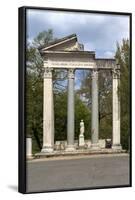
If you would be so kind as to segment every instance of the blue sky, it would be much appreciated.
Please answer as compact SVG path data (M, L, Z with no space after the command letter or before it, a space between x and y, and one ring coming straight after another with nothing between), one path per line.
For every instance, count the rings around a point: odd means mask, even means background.
M27 10L27 35L30 41L40 32L45 30L52 29L54 33L54 37L59 38L75 33L77 34L78 40L79 42L84 44L85 50L92 51L96 51L96 57L113 58L116 48L116 42L121 42L123 38L129 38L129 17L127 16L114 15L102 14L82 13L78 13L55 11L39 10L35 10L29 9L31 10Z
M30 42L36 37L38 33L49 29L53 29L54 37L57 38L61 38L67 36L71 34L76 33L78 38L79 43L84 44L84 49L88 51L96 51L96 58L113 58L115 54L116 48L116 42L122 43L121 42L123 38L129 38L129 17L127 16L114 15L102 14L82 13L78 13L55 11L39 10L35 10L29 9L31 10L27 10L27 35ZM78 89L81 83L81 73L77 69L75 79L75 88Z

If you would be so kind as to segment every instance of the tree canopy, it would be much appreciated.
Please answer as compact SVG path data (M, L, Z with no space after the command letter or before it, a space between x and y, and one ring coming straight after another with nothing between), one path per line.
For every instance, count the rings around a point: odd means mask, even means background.
M26 73L27 73L26 80L26 131L27 135L32 135L33 141L33 152L38 152L42 147L43 123L43 61L40 55L38 48L42 47L50 42L54 41L57 38L54 38L53 32L50 28L48 31L44 31L39 33L33 40L33 42L27 44L27 49L26 56L27 60L26 65L27 68ZM121 44L118 43L115 57L120 65L121 67L121 82L119 90L120 90L121 106L121 139L122 145L124 149L128 149L129 140L130 124L130 77L129 54L129 40L123 40ZM66 83L67 76L67 72L64 70L55 70L53 73L54 98L55 140L67 140L67 81ZM79 89L75 91L75 139L78 139L79 133L80 122L83 118L85 125L85 139L90 139L91 135L91 73L89 70L85 71L81 70L81 85ZM99 73L99 128L100 138L112 138L112 76L110 71L101 70Z
M122 145L124 149L128 149L129 148L130 130L131 129L130 124L130 77L131 79L130 74L130 51L129 40L127 39L123 39L122 44L117 43L117 49L115 57L120 65L121 78L120 79L120 91L121 109L121 139Z

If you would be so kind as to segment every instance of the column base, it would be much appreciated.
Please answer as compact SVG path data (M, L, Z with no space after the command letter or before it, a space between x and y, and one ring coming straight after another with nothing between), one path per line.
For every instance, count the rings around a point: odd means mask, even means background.
M100 148L99 143L94 143L96 144L91 144L90 149L95 150L100 150Z
M70 151L71 152L76 150L74 149L76 149L74 145L67 145L66 149L64 150L66 151Z
M49 153L54 151L53 147L43 147L41 151L41 153Z
M112 149L117 150L122 150L122 148L121 144L113 144L112 147Z
M34 158L33 155L27 155L27 160L30 160Z

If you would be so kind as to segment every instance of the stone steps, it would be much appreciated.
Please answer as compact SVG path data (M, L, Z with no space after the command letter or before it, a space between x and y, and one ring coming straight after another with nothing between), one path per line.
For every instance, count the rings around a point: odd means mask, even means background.
M91 155L106 154L113 154L126 153L126 150L122 150L108 149L100 149L96 150L86 149L88 150L84 149L77 149L79 150L71 151L57 151L42 153L43 152L37 153L34 155L34 158L37 158L35 159L40 158L54 157L63 156L74 156L85 155L83 156L87 155Z

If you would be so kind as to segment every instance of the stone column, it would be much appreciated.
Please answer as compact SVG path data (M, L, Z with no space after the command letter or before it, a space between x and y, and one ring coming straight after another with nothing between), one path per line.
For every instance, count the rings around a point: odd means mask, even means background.
M43 97L43 146L41 152L52 152L54 147L54 115L53 98L53 91L52 74L52 68L45 68L44 75L44 80Z
M69 151L73 151L75 149L74 142L74 69L68 69L68 97L67 112L67 146L66 150Z
M112 143L112 149L116 149L117 150L121 149L120 138L120 101L119 90L120 74L120 69L116 68L115 67L112 71L112 92L113 100L112 104L113 103L112 107L113 115L113 126Z
M26 141L26 155L27 159L32 159L33 158L32 151L32 137L31 136L27 136Z
M91 130L91 148L94 149L99 149L99 140L98 142L99 134L99 118L98 103L98 69L93 69L92 72L92 117L91 121L92 119Z

